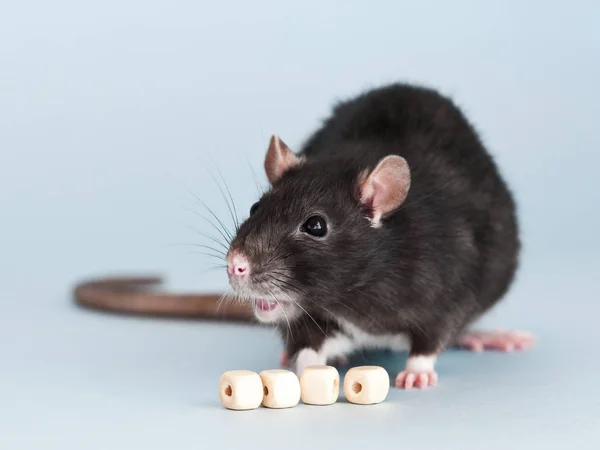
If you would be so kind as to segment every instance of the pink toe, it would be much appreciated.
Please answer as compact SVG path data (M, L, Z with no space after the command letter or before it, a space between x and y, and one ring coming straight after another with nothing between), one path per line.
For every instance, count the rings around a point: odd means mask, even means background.
M436 386L438 381L438 377L437 373L434 372L430 374L429 378L429 382L430 386Z
M482 342L478 341L473 341L469 343L469 349L474 352L481 352L484 350L484 346Z
M419 373L416 379L416 386L420 388L424 388L428 386L429 384L429 377L427 373Z
M493 340L488 343L486 343L488 348L505 352L510 352L514 351L515 347L514 343L505 339L499 338L500 339Z
M396 379L396 387L400 388L409 389L415 388L424 389L430 386L434 386L437 384L438 378L437 374L435 372L423 373L415 373L404 371L399 373Z
M399 387L404 387L404 383L406 376L406 372L404 371L399 373L396 379L396 386Z
M405 382L405 388L408 389L412 389L414 386L415 381L416 377L415 374L411 373L409 373L406 375Z
M533 345L533 343L531 342L518 342L517 344L516 342L516 347L521 350L525 350L530 349Z
M471 351L478 352L483 350L483 346L480 340L470 337L465 337L460 341L459 345L462 347L467 349Z

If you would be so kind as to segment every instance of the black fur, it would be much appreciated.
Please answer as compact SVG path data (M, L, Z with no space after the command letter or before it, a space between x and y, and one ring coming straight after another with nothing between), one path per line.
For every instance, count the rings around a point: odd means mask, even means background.
M268 283L296 294L306 313L282 327L290 356L305 347L319 349L326 334L339 329L333 317L341 317L372 333L408 332L412 338L412 354L429 354L441 351L454 340L463 329L497 302L509 288L516 270L519 248L518 230L513 199L495 164L466 118L450 100L429 89L398 84L371 91L337 106L332 115L307 142L300 153L306 156L306 162L284 174L261 199L255 214L242 224L232 246L242 248L250 256L258 283ZM377 230L365 219L369 213L359 202L357 179L366 168L373 169L379 160L390 153L405 157L411 169L411 186L407 199ZM329 234L319 240L297 232L304 220L313 213L321 213L328 220Z

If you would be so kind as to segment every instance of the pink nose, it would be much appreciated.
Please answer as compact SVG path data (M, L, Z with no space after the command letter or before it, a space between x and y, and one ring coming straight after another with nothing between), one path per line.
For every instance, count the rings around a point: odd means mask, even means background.
M242 277L247 275L250 267L247 258L239 252L234 252L228 256L227 261L228 275L233 276Z

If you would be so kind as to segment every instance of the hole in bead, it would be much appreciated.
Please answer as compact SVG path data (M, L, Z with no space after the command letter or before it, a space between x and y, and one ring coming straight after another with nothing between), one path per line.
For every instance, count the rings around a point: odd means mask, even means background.
M232 388L229 384L225 389L225 395L230 397L231 395L232 397Z
M266 386L264 386L263 391L265 396L267 396L269 393L268 387Z
M356 382L354 382L352 386L352 389L355 394L359 394L362 390L362 386L360 383Z

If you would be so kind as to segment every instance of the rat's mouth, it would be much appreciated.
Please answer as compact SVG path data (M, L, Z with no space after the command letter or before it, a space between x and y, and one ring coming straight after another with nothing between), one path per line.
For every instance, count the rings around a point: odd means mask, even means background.
M262 300L256 300L255 303L255 308L257 311L264 312L268 312L274 310L280 306L276 301L264 300L260 299Z
M285 315L284 309L287 305L286 301L271 299L255 299L254 302L254 311L256 316L260 321L265 322L275 322Z

